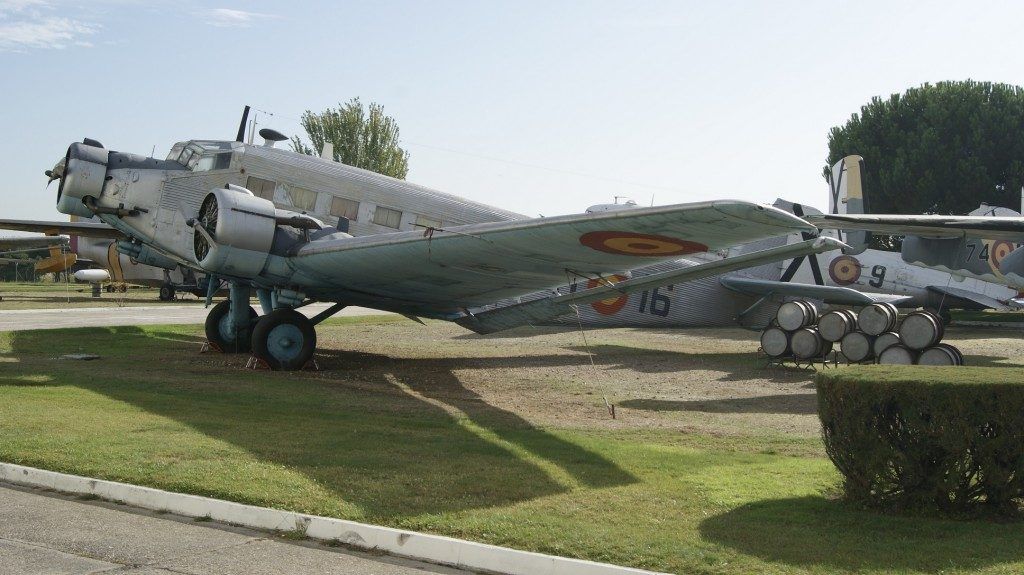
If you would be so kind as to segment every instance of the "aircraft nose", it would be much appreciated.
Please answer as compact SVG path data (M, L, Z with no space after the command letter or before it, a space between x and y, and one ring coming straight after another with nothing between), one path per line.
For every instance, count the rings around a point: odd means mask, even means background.
M109 151L96 141L86 138L84 142L71 144L62 162L58 162L54 169L49 171L48 178L60 180L57 198L57 210L63 213L85 217L90 217L94 214L84 204L86 198L98 199L102 193L106 178Z

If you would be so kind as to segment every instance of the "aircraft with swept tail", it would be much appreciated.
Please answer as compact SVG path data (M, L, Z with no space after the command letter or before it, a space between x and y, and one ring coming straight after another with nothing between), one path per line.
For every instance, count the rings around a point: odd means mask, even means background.
M872 232L904 236L900 255L902 260L920 269L928 269L950 274L960 284L958 288L969 285L1000 285L1000 298L1015 298L1024 287L1024 250L1015 249L1024 242L1024 216L1009 208L983 205L966 216L873 214L868 210L834 211L830 214L809 214L806 219L822 229L839 230L840 236L853 234L859 236ZM849 156L836 165L856 166L858 174L863 160L860 156Z

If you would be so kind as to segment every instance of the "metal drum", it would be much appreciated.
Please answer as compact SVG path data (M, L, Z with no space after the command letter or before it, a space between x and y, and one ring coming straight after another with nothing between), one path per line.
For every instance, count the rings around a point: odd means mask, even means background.
M858 315L858 326L860 330L869 335L876 336L888 331L892 331L896 326L898 315L895 307L890 304L882 303L875 303L863 308Z
M877 357L889 346L901 343L900 336L895 332L886 332L876 337L873 346L874 355Z
M902 343L915 350L922 350L934 346L941 341L944 334L944 329L941 319L933 313L925 311L918 311L907 315L900 326L899 333Z
M823 314L818 321L818 329L821 337L827 341L834 342L838 342L847 334L855 330L857 324L856 315L848 310L836 310Z
M864 333L860 331L854 331L843 337L840 343L840 348L841 352L849 361L856 362L864 361L873 358L873 345L875 337Z
M766 355L776 358L790 356L790 335L784 330L777 327L769 327L762 332L760 340L762 349Z
M918 365L948 366L956 366L963 365L963 357L961 352L955 347L948 344L940 343L935 346L924 350L919 356L918 361Z
M776 319L779 327L787 331L794 331L807 326L813 325L817 318L817 310L815 306L809 302L797 300L796 301L786 302L781 305L777 312Z
M878 357L878 364L901 365L913 365L917 359L918 352L910 348L903 344L896 344L886 348Z
M832 342L824 340L816 328L811 327L809 328L802 328L792 333L790 337L790 346L794 357L801 359L821 358L832 350Z

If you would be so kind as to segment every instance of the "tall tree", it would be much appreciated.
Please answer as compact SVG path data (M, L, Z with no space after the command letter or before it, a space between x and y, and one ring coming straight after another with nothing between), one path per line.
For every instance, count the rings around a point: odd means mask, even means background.
M885 99L875 97L843 126L833 128L829 136L829 153L825 170L826 178L830 166L846 155L857 154L865 158L863 188L871 212L917 214L929 211L946 214L962 214L977 208L980 202L1019 209L1021 187L1024 182L1024 89L1017 86L967 80L925 84Z
M383 107L372 102L366 109L357 97L333 109L329 108L317 114L308 110L302 115L301 123L307 134L311 145L307 145L298 135L291 138L292 149L310 155L320 155L326 142L333 144L333 157L335 161L404 180L408 171L409 153L399 146L399 130L396 120L384 114Z

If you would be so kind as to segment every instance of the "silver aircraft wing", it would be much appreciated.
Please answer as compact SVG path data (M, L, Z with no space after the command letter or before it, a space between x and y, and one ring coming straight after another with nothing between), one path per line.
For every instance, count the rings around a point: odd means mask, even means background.
M759 265L801 256L846 248L846 244L832 238L818 238L794 244L762 250L711 262L608 284L567 294L516 304L472 314L455 321L462 326L482 334L491 333L524 325L538 324L573 312L573 307L669 284L676 284Z
M125 235L106 224L98 222L41 221L4 219L0 219L0 229L51 234L62 234L96 238L123 239Z
M575 278L597 278L635 268L770 237L815 229L802 219L778 209L740 201L718 201L608 212L477 224L440 229L314 241L302 246L289 261L296 282L321 299L333 293L333 298L381 308L423 309L435 317L461 314L464 310L570 283Z
M953 298L961 300L971 305L965 305L964 308L976 307L983 309L993 309L999 311L1008 311L1014 308L1005 303L989 296L976 292L951 286L943 286L934 285L926 287L928 290Z
M1005 240L1017 243L1024 241L1024 217L956 216L928 215L884 215L862 214L816 214L803 216L805 220L822 229L862 230L895 235L913 235L931 237L972 237L993 240Z
M820 300L827 304L861 306L879 302L898 304L911 298L910 297L891 294L866 293L845 287L795 283L751 278L730 276L722 278L720 283L726 288L739 293L743 293L748 295L794 297Z

